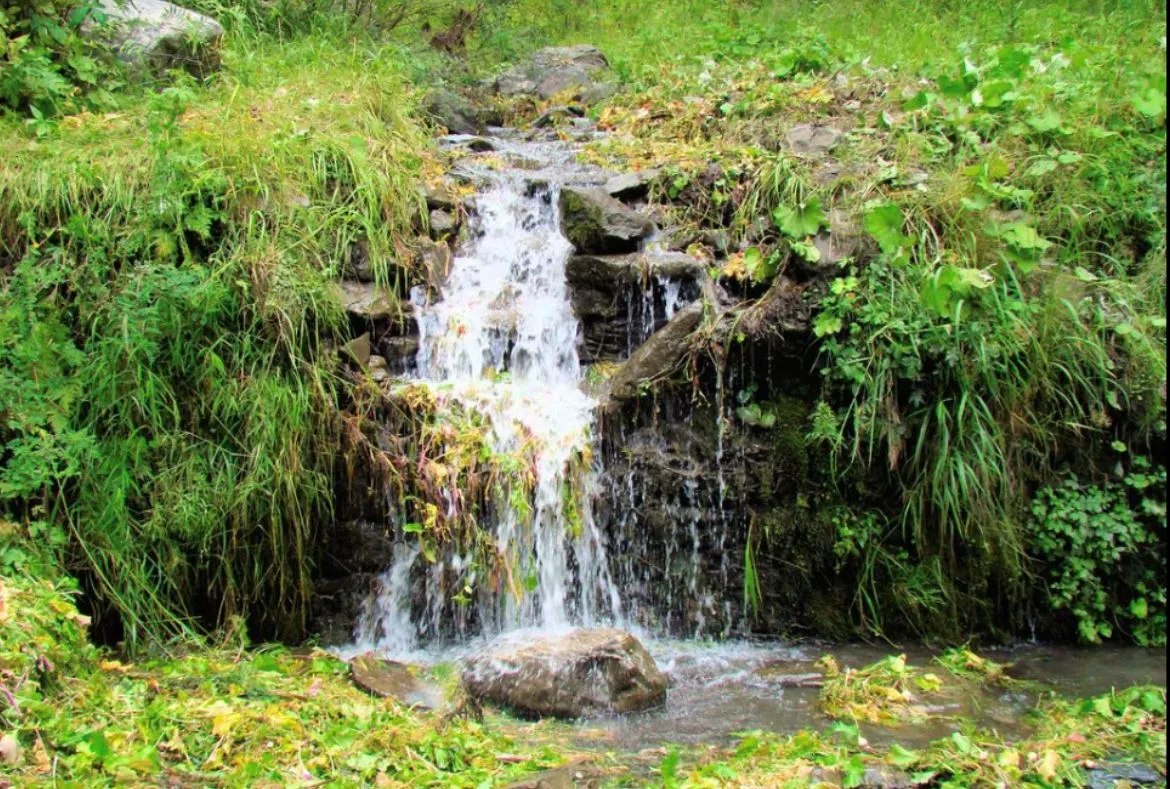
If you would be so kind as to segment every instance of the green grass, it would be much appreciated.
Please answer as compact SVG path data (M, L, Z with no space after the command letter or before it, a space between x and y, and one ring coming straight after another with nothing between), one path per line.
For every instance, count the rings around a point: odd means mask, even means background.
M0 125L6 155L0 169L0 280L7 306L0 314L6 363L0 367L9 458L0 491L15 517L64 525L72 538L55 547L64 563L83 577L129 648L161 643L241 614L266 632L293 638L303 635L317 530L331 518L338 382L324 346L349 332L331 286L358 240L368 245L378 279L391 288L406 283L405 243L420 202L415 186L424 167L426 140L411 117L413 102L397 50L324 37L257 49L249 39L230 40L223 73L206 86L181 81L157 93L125 96L115 112L76 115L35 129L13 118Z

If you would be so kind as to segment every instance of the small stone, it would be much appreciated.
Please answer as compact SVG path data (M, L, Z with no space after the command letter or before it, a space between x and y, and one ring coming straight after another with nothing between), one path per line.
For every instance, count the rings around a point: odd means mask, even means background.
M833 149L839 142L842 132L832 127L815 124L801 124L792 128L788 133L788 141L793 151L798 154L808 154L817 155L826 153Z
M369 333L365 333L343 345L341 351L349 356L359 365L366 366L371 358L371 345Z
M14 735L9 733L0 737L0 763L8 765L16 765L21 761L22 755L22 749L18 740Z
M379 355L369 355L366 365L371 371L381 369L386 369L388 365L387 360L383 357Z
M440 209L436 209L429 212L429 224L432 235L437 236L442 236L453 233L457 227L457 222L454 216L446 211Z
M393 297L374 283L349 280L341 280L336 286L338 296L348 313L356 317L374 321L386 319L397 316L400 312L400 307Z

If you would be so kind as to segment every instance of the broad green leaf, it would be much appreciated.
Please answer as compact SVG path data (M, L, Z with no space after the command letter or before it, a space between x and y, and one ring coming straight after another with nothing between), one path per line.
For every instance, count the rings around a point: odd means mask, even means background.
M780 206L773 212L773 218L776 225L785 235L793 238L802 239L815 234L823 227L828 227L827 219L818 200L813 199L798 207Z
M814 319L813 326L814 335L819 338L839 332L843 327L843 322L840 317L827 312L822 312Z
M896 255L909 241L908 237L903 233L904 217L900 208L894 202L887 202L870 209L864 217L864 228L877 242L883 253L890 255Z
M888 758L891 763L901 768L906 768L914 764L919 760L920 756L917 751L909 750L898 744L895 743L890 746Z
M1048 109L1040 113L1027 118L1026 123L1038 132L1049 132L1057 130L1061 127L1062 121L1061 117L1058 112L1052 109Z

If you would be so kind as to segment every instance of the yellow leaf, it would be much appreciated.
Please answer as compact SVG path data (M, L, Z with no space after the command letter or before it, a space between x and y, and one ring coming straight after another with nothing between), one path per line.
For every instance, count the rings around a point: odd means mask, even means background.
M124 664L116 660L104 660L99 663L100 670L121 673L125 673L131 670L133 666Z
M1020 753L1014 749L1006 749L1000 753L997 760L1000 766L1005 767L1011 767L1018 768L1020 764Z
M235 725L241 718L239 713L230 712L219 714L213 717L212 733L218 737L228 736Z
M1057 752L1052 750L1045 750L1042 754L1036 766L1037 773L1046 780L1051 780L1056 776L1061 758Z

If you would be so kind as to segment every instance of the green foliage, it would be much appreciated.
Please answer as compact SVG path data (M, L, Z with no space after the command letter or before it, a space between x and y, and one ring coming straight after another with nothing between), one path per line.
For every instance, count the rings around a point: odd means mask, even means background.
M64 0L17 0L0 6L0 93L0 108L31 115L37 120L62 113L100 105L108 101L110 88L115 78L111 54L89 36L80 35L81 27L101 25L106 18L97 0L68 1Z
M248 62L212 89L181 82L145 99L134 114L60 125L34 139L14 125L2 128L10 155L0 165L0 256L11 263L0 272L0 461L0 506L19 524L47 520L69 533L68 544L54 546L60 561L82 573L107 628L133 649L196 633L240 614L264 631L292 638L303 632L318 527L330 517L338 382L323 344L343 336L342 312L330 284L359 238L367 243L388 286L393 235L406 227L418 199L413 187L421 142L409 122L394 61L321 40Z
M1032 502L1028 546L1044 568L1048 596L1053 608L1068 611L1075 619L1080 639L1093 644L1114 636L1114 625L1131 634L1140 645L1164 646L1166 642L1165 600L1166 569L1165 550L1166 512L1165 497L1166 471L1163 466L1152 467L1147 458L1133 456L1121 480L1109 479L1100 484L1083 484L1074 477L1068 477L1059 485L1040 488Z

